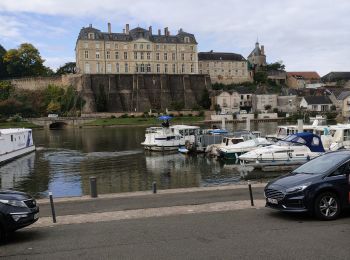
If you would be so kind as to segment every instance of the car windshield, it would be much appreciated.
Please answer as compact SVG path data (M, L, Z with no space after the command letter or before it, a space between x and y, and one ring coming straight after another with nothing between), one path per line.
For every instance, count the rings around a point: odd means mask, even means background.
M316 158L304 164L293 171L293 173L301 173L306 174L321 175L328 172L328 171L332 169L338 165L342 162L349 158L349 154L344 154L330 153L332 154L327 154Z

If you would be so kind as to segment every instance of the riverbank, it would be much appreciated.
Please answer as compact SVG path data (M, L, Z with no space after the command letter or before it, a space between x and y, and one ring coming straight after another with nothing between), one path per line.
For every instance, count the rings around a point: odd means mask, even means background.
M33 124L29 122L23 121L18 122L14 122L10 121L12 122L0 122L0 128L22 128L39 129L44 127L34 124Z
M124 118L118 117L120 118L105 118L97 119L91 122L84 124L83 127L86 126L140 126L145 126L158 125L162 122L160 120L154 117L146 118L134 117ZM176 117L171 120L172 125L173 124L199 124L203 123L205 117L201 116L184 116L182 117Z

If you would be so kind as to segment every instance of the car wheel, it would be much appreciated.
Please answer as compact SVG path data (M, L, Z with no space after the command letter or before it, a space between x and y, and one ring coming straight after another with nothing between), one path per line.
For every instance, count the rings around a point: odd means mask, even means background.
M338 199L337 195L331 192L326 192L319 195L318 195L315 201L315 213L317 217L323 220L332 220L336 219L339 215L341 210L340 205L339 199Z

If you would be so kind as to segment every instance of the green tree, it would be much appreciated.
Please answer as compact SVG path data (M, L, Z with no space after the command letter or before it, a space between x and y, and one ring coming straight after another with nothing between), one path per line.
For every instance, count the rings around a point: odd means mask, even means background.
M11 49L6 52L3 58L4 64L5 62L7 72L10 77L15 77L36 76L44 76L53 74L52 70L44 66L44 61L41 57L39 51L32 44L26 43L22 43L18 49Z
M14 89L10 82L6 81L1 81L0 84L0 101L3 101L10 98L11 93L15 90Z
M211 101L209 91L206 89L205 88L202 94L201 99L199 103L204 109L210 109L211 105Z
M59 102L51 101L48 105L46 111L48 113L57 113L61 112L61 104Z
M255 73L254 76L254 81L259 84L262 83L266 83L267 81L267 73L264 71L259 71Z
M264 109L268 111L271 110L272 106L268 104L264 106Z
M6 52L5 47L4 49L2 45L0 45L0 79L6 78L8 76L6 68L6 65L4 63L3 58Z
M282 61L279 61L274 63L268 64L267 63L266 69L269 71L285 71L285 66Z
M66 63L62 66L57 69L56 74L56 75L69 74L76 74L76 63L74 62L70 62Z

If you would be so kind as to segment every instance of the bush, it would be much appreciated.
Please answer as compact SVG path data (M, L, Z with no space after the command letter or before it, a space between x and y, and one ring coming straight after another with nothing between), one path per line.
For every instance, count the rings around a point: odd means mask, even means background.
M178 114L179 117L183 117L183 114L181 113Z
M117 117L115 115L110 115L112 116L109 118L113 119Z
M200 111L198 115L198 116L203 117L205 115L204 111Z
M189 115L188 113L188 117L192 117L193 116L191 112Z
M128 114L124 114L119 117L121 118L128 118L129 117Z

